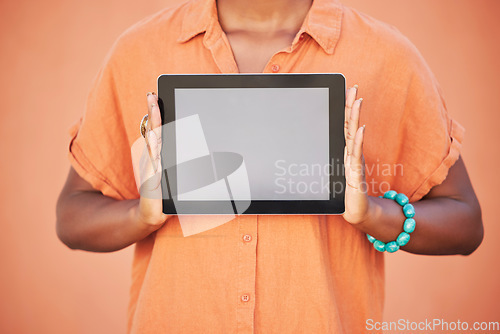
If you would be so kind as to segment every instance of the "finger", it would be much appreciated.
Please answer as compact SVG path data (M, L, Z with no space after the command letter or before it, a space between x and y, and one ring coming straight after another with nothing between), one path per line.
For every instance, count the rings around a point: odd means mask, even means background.
M153 92L151 92L147 94L148 109L148 114L149 116L148 121L148 125L150 129L154 129L161 126L161 121L160 110L158 104L158 99L157 95Z
M365 129L365 125L364 125L358 129L355 135L353 148L352 157L352 162L362 164L363 150L364 135Z
M355 100L356 100L358 86L354 85L353 87L349 88L346 94L345 116L344 135L346 136L347 134L348 124L350 117L350 113Z
M151 155L145 147L142 153L139 166L140 180L140 193L141 197L152 199L161 199L161 194L157 192L159 188L161 181L161 173L158 172L158 168L151 157ZM151 131L149 136L155 132Z
M347 155L351 155L353 151L354 141L355 136L357 131L359 127L360 107L361 107L362 99L360 98L353 103L350 113L350 117L348 122L348 126L346 135L346 139Z
M154 173L161 169L161 161L160 157L161 147L161 119L160 112L158 104L158 98L154 92L147 93L148 111L148 128L146 137L146 141Z
M364 162L363 153L363 146L364 138L365 126L361 126L356 132L354 141L354 145L352 154L349 158L349 170L347 184L352 188L360 190L365 191L363 186L365 183Z
M155 173L161 166L161 155L160 157L161 151L161 136L160 129L162 128L157 128L148 132L148 143L150 146L151 156L151 160L154 167Z

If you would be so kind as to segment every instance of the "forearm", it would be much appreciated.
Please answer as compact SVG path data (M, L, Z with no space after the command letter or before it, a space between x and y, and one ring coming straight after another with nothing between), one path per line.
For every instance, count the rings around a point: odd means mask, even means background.
M418 254L438 255L453 254L470 254L478 247L482 240L483 234L479 205L462 200L445 197L436 197L426 199L413 203L416 213L414 218L416 222L416 229L411 235L410 243L400 248L406 251ZM403 230L403 225L405 217L402 211L402 207L393 200L370 197L370 213L367 220L355 226L361 230L384 242L394 241Z
M445 179L440 184L434 185L423 199L414 203L416 228L410 235L410 240L402 249L412 253L433 255L456 254L471 254L480 244L483 237L483 228L480 207L462 159L460 156L449 169ZM360 230L385 243L395 241L402 232L405 219L401 206L391 199L384 199L367 195L366 182L364 170L363 146L365 126L360 127L359 121L360 115L361 99L356 100L357 85L347 90L345 112L345 133L346 147L344 160L346 177L345 208L344 219ZM381 248L381 243L375 244Z
M57 232L60 239L70 248L99 252L109 252L122 249L142 239L154 231L157 227L143 223L138 218L137 212L139 200L115 200L105 196L98 192L88 191L81 191L60 197L57 208Z

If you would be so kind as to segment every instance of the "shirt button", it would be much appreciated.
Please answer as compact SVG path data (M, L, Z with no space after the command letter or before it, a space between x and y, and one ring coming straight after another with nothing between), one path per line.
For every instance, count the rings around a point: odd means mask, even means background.
M303 40L305 38L304 33L302 33L299 38L299 40Z
M245 294L241 296L241 301L244 302L248 302L250 300L250 296L246 294Z
M242 237L243 241L248 242L250 242L252 240L252 236L248 234L247 234Z
M272 72L276 73L277 72L280 70L280 66L276 64L273 64L271 68Z

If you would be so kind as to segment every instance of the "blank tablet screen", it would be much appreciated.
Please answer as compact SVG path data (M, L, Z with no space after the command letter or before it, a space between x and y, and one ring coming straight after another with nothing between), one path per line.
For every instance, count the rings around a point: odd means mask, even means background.
M328 172L329 158L329 99L328 88L196 88L192 89L175 89L175 120L198 114L209 152L233 152L241 155L246 166L250 189L248 198L238 198L244 200L328 200L330 195ZM218 194L217 189L224 192L224 188L213 188L209 194L203 192L187 196L183 196L190 183L190 174L179 174L177 180L179 200L191 200L198 201L223 199L225 194ZM190 148L188 144L183 147L178 132L176 150L178 156Z

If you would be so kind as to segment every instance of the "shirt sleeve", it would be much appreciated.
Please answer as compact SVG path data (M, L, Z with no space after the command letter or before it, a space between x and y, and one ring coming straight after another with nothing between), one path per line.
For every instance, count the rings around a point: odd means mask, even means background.
M465 130L461 125L450 117L439 86L429 69L425 77L414 76L406 102L405 115L404 121L405 129L401 135L403 143L400 154L405 158L409 171L418 175L408 191L410 199L414 201L421 199L435 186L441 184L446 178L449 170L459 158ZM419 87L424 83L430 87Z
M118 79L116 74L118 66L116 59L115 50L112 50L96 78L88 98L84 117L69 131L72 138L69 147L69 158L73 167L80 176L105 195L117 199L129 199L138 197L131 160L130 144L124 122L122 104L128 101L119 94Z
M362 110L362 122L366 122L365 152L367 181L372 195L381 195L385 191L391 189L404 193L414 202L427 195L431 188L442 183L445 179L451 166L458 160L465 129L450 117L444 101L442 92L435 77L419 52L408 40L397 32L391 33L388 39L384 37L374 42L372 47L378 51L369 52L372 66L377 69L371 73L369 88L364 96L361 83L360 88L361 96L366 97Z

